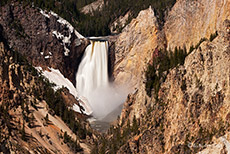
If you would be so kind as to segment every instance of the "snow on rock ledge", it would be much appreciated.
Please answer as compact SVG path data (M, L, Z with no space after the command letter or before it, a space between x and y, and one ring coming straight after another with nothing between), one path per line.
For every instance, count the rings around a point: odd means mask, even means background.
M46 17L49 18L51 17L45 12L47 11L42 11L44 10L40 9L40 13Z
M57 18L59 19L57 21L62 24L67 26L69 29L71 34L72 33L74 32L76 36L80 39L85 38L79 33L78 33L70 23L61 17L57 15L57 14L52 11L51 11L48 13L56 17Z
M68 56L70 51L66 46L67 45L71 44L70 43L71 35L70 33L68 37L66 37L60 33L56 31L51 32L55 35L53 36L55 36L59 39L61 39L64 46L64 51L65 49L64 55L67 56Z
M36 69L42 73L42 75L46 77L51 83L55 83L57 85L54 88L55 91L60 88L64 87L68 88L69 92L75 97L84 108L85 110L85 114L89 115L93 113L92 112L90 105L78 99L78 93L76 89L72 83L68 79L63 76L59 70L51 68L49 68L50 71L45 70L45 71L40 67L35 67ZM75 104L74 103L73 110L80 113L81 113L80 108Z
M50 18L50 16L53 16L57 18L57 22L61 24L66 26L68 28L68 32L69 32L68 36L65 36L63 35L59 32L55 30L52 31L53 36L56 36L57 39L61 40L64 47L65 52L64 53L65 56L69 56L70 49L69 51L68 46L70 45L71 41L70 42L71 38L73 32L78 38L79 39L83 39L84 37L74 29L74 27L67 21L53 12L52 11L48 12L45 9L45 11L41 9L40 8L40 13L47 18ZM82 43L79 41L78 45L79 45Z

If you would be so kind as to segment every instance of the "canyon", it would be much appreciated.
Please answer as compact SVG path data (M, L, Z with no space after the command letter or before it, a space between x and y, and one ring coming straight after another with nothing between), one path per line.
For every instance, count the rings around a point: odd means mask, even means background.
M11 48L22 55L46 77L54 72L63 83L53 77L49 80L60 87L65 86L60 95L69 108L74 109L74 117L79 125L79 129L74 132L69 128L72 124L67 125L47 107L48 99L35 99L39 109L37 111L31 102L29 106L40 128L31 128L23 123L18 124L14 121L18 131L25 127L26 134L30 134L39 142L28 142L15 140L16 135L7 140L8 144L3 149L17 150L17 146L7 147L12 142L18 141L25 151L37 151L29 147L41 147L40 152L48 151L52 153L72 153L71 147L66 143L60 144L63 140L54 133L64 136L64 132L71 136L82 149L80 153L166 153L229 153L229 133L230 127L229 123L230 81L230 43L230 0L202 0L194 1L178 0L168 12L163 25L159 23L158 15L151 6L138 14L129 24L125 26L119 34L105 37L104 41L85 38L80 34L65 20L53 12L22 5L16 2L1 7L0 22L1 37L8 41L1 44L2 61L1 66L1 88L1 105L4 100L11 100L11 108L9 112L12 116L17 115L23 120L22 108L14 109L15 103L19 102L16 95L25 96L29 100L34 100L35 94L24 91L30 91L34 88L41 91L32 72L28 73L15 59L9 52ZM154 64L154 60L166 56L169 51L175 53L177 49L183 49L187 53L183 63L175 66L162 73L164 77L159 79L159 90L151 89L149 95L146 90L146 73L149 65ZM113 122L109 128L106 122L107 133L103 135L92 129L87 119L92 116L101 120L100 126L104 125L103 117L112 116ZM90 6L84 8L83 12L90 13L94 7L102 7L102 1L97 1L100 5L95 2ZM39 131L47 133L51 138L39 137ZM4 123L4 133L10 134L8 125ZM82 137L79 133L83 129L87 131L86 136ZM45 118L48 113L50 124L46 124ZM160 74L159 66L155 66L156 74ZM39 81L40 85L45 84ZM113 96L117 93L118 97Z

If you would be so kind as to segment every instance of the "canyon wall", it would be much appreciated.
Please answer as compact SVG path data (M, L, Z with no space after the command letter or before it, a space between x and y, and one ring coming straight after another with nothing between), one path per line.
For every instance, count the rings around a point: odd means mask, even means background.
M186 46L187 52L192 45L195 46L199 42L201 38L205 38L209 39L210 35L214 33L219 30L221 26L225 19L230 19L230 1L226 0L200 0L196 1L190 0L178 0L177 2L167 16L164 28L167 44L167 48L174 50L175 47L182 47Z
M53 12L47 12L31 6L22 4L18 2L13 2L2 7L0 13L0 23L4 31L4 35L8 41L11 48L19 52L27 58L31 62L33 66L40 66L44 69L50 67L55 69L59 69L62 74L67 78L75 85L75 75L85 49L89 42L85 39L66 21Z
M145 68L147 63L151 60L153 51L158 47L163 47L162 34L159 30L158 24L152 8L151 7L148 9L140 12L137 18L132 20L128 26L124 28L122 32L117 38L115 44L115 56L114 73L115 83L119 85L123 85L127 87L132 92L138 89L139 93L137 95L137 99L139 99L139 102L144 102L146 95L143 81L145 77ZM134 112L139 115L144 112L142 110L141 103L136 106L132 109L136 111Z
M168 14L164 27L161 32L158 30L156 21L151 9L144 10L122 31L117 40L115 51L115 67L114 76L117 83L126 83L131 87L132 91L127 98L122 111L119 123L123 125L124 129L128 119L132 122L134 116L140 120L139 134L131 138L127 143L121 147L118 153L130 152L131 153L196 153L200 151L204 153L210 152L215 153L211 147L216 148L216 151L222 152L227 150L226 146L230 143L228 135L229 127L228 119L229 97L229 59L229 44L230 37L229 32L229 13L230 2L222 0L211 1L207 0L191 1L179 0ZM155 48L162 48L173 49L176 47L186 47L188 52L191 45L196 46L202 38L208 38L202 42L186 57L184 65L178 66L170 70L164 82L161 83L158 100L147 95L145 89L145 72L147 64L151 61ZM209 41L210 35L215 33L216 31L219 35L213 40ZM214 142L218 144L219 148L213 143Z

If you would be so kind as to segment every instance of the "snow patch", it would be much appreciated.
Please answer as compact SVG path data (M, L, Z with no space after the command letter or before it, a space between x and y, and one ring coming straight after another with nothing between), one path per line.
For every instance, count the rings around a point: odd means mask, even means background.
M65 26L69 29L70 33L73 33L74 32L76 36L80 39L83 39L84 37L74 29L74 27L67 21L61 17L57 14L52 11L51 11L47 13L46 12L48 11L45 10L44 12L41 8L40 11L40 13L45 16L45 17L50 18L50 14L51 15L57 18L58 20L57 21L62 24L65 25L67 25Z
M48 55L43 58L48 59L51 57Z
M49 18L51 17L45 12L47 11L42 11L44 10L40 9L40 13L46 17Z
M69 91L75 98L76 100L78 97L78 93L76 89L72 83L68 79L63 76L59 70L51 68L49 68L50 71L45 70L44 72L41 67L35 67L36 69L42 73L42 75L46 77L51 83L55 83L57 85L54 88L55 92L58 89L62 88L63 86L69 89ZM90 105L84 102L80 101L79 101L82 107L83 106L85 110L84 113L90 115L92 112ZM74 111L81 113L80 108L76 105L74 105L73 108Z
M67 49L66 46L64 46L64 50L65 50L64 54L65 56L69 56L70 49L69 51L68 47Z
M50 10L50 14L57 18L59 18L59 17L55 12L51 11Z
M69 54L70 50L65 46L68 45L71 43L70 38L71 40L71 35L70 33L68 37L67 37L63 35L59 32L55 31L54 31L52 32L54 36L55 36L59 39L62 40L62 43L64 47L65 52L64 53L65 56L69 56Z
M52 11L50 11L50 14L56 17L57 18L59 19L57 21L62 24L67 26L67 27L70 31L70 33L73 33L74 32L77 37L80 38L85 38L79 33L78 33L70 23L61 17L57 15L57 14Z
M81 113L80 107L78 105L74 104L72 109L77 112L80 113Z
M45 10L44 12L41 8L40 10L40 13L45 16L45 17L50 18L51 15L57 18L57 22L58 22L63 25L67 27L69 32L68 36L65 36L60 33L60 32L55 31L51 32L59 39L62 40L62 44L63 44L65 52L64 53L65 56L69 56L69 54L70 50L67 47L67 45L70 45L71 41L70 42L71 36L72 32L73 33L80 39L85 38L79 33L78 33L70 23L61 17L57 14L52 11L48 12ZM81 40L80 40L78 44L79 45L81 44Z

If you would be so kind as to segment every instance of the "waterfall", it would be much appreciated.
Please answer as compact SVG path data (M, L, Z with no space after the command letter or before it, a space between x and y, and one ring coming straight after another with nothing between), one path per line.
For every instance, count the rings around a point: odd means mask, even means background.
M91 44L87 46L81 62L79 66L78 71L76 75L76 87L81 99L89 103L93 111L93 116L99 119L103 118L123 103L126 97L125 93L121 92L122 90L115 88L113 84L109 82L108 69L108 41L91 41Z

